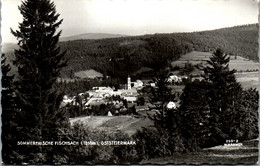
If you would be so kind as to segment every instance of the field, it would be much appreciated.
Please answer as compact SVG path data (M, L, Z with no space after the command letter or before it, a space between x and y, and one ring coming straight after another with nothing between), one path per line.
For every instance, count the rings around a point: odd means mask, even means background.
M211 56L213 54L209 52L205 52L193 51L181 56L181 58L176 61L172 62L172 66L178 65L176 66L184 67L184 65L187 61L188 62L194 65L199 64L204 64L205 66L207 59L208 61ZM236 56L236 57L233 55L230 56L229 68L231 69L235 69L239 72L244 71L254 71L259 69L259 63L247 59L240 56Z
M235 74L238 82L240 82L243 88L247 89L248 88L254 88L258 89L259 85L259 73L257 72L239 72Z
M135 118L130 116L88 116L84 117L71 118L70 121L70 122L73 126L73 124L79 123L94 130L100 130L106 132L122 131L122 132L126 133L130 136L134 134L137 130L142 128L143 127L147 127L153 124L153 122L148 118L143 119L139 118Z
M236 57L232 55L230 58L229 67L231 70L234 69L237 71L236 76L237 80L240 82L244 89L245 88L258 88L259 83L258 76L259 63L257 62L251 61L247 59L240 56L236 56ZM203 52L193 51L184 55L178 60L171 63L171 64L174 68L174 66L184 67L185 63L189 62L193 65L202 64L204 67L207 63L207 59L208 61L212 54L213 53L207 52ZM193 75L199 75L203 73L197 69L192 72Z

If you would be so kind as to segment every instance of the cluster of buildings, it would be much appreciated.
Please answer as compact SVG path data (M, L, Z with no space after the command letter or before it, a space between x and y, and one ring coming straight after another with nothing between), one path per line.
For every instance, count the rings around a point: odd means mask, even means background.
M116 90L110 87L93 87L92 90L89 90L84 93L80 93L79 96L81 96L81 102L84 106L84 108L88 108L92 106L100 106L101 104L105 104L110 103L109 98L114 96L118 96L123 99L127 101L128 105L128 106L135 105L136 105L138 97L138 90L141 90L144 86L148 85L148 83L144 81L138 80L134 81L136 82L132 82L130 76L128 76L127 80L127 84L125 85L123 89L118 89ZM65 95L62 103L62 107L68 104L78 105L79 103L76 102L76 96L72 97L69 97ZM170 82L180 82L180 79L176 76L170 76L168 80ZM137 110L146 110L148 109L148 105L146 106L135 106L138 107ZM118 101L113 101L115 106L119 105L123 104ZM174 103L169 103L169 107L173 108L175 107ZM155 84L153 83L149 83L150 86L155 86Z
M89 90L84 93L80 93L79 96L87 95L86 96L88 97L82 99L85 106L87 107L91 106L96 105L106 104L108 102L106 99L113 96L118 96L124 99L129 103L133 103L137 101L138 93L137 91L142 89L144 85L142 81L140 80L134 81L136 82L131 82L131 79L128 75L127 82L127 83L124 89L122 89L114 90L113 88L109 87L93 87L92 90ZM65 105L69 103L76 104L76 97L71 97L71 98L65 95L62 104Z
M129 103L133 103L137 101L138 94L137 90L139 90L143 88L143 82L140 80L134 81L136 82L131 82L131 79L128 75L126 88L122 89L114 90L113 88L109 87L93 87L92 90L87 91L86 93L89 94L89 99L86 105L91 105L95 103L100 102L106 98L114 96L119 96L124 99Z

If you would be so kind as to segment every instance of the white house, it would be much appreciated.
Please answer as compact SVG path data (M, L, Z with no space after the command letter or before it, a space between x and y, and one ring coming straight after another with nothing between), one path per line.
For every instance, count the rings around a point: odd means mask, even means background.
M176 104L174 102L170 101L167 105L166 107L169 109L176 109Z

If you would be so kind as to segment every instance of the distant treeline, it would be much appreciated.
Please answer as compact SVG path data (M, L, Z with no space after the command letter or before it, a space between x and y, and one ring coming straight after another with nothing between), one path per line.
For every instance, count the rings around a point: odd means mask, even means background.
M123 80L129 75L134 77L133 73L137 71L142 67L148 67L154 69L155 72L160 69L170 67L170 62L176 60L181 56L193 50L200 51L213 51L217 48L221 48L223 51L233 55L238 55L247 58L251 60L258 61L258 24L249 24L251 25L246 25L209 31L186 33L156 34L150 35L116 38L92 40L77 40L64 42L60 42L59 44L62 50L66 50L66 56L68 59L68 66L64 68L61 74L61 77L73 77L74 72L90 69L94 69L104 74L104 76L109 76ZM12 55L7 54L12 59Z

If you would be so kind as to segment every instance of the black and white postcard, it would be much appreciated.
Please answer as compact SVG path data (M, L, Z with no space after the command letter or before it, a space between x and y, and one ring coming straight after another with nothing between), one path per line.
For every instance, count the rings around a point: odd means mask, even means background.
M61 164L65 165L114 164L179 164L208 165L258 164L258 152L259 132L258 123L259 79L258 34L259 30L258 19L258 0L84 0L1 0L1 67L2 79L1 84L2 128L1 132L2 148L2 165L48 165Z

